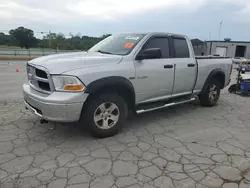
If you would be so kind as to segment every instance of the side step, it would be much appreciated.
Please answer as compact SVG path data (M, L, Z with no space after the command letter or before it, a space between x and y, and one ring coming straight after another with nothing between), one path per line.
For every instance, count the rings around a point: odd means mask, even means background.
M196 98L192 97L194 98L191 98L183 100L179 100L175 102L174 101L169 103L163 104L165 103L161 102L161 105L153 105L153 107L149 108L147 108L147 105L144 105L144 109L142 106L141 109L137 110L136 113L139 114L152 111L165 108L172 106L173 106L186 103L196 100Z

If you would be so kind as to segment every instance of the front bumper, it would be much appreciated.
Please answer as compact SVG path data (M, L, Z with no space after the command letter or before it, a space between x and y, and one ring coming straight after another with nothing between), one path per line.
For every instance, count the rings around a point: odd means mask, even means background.
M30 84L24 84L23 87L23 93L25 102L25 106L31 111L38 116L44 119L49 121L60 122L75 122L79 120L80 118L83 105L86 100L88 96L88 94L81 92L74 93L64 92L54 92L51 94L45 94L37 91L33 89L28 85Z

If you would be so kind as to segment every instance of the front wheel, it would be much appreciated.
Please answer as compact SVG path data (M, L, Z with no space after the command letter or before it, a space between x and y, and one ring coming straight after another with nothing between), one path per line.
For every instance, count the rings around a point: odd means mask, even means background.
M127 104L123 98L117 94L101 94L92 98L91 97L91 101L86 107L85 113L83 116L83 123L86 124L90 131L93 136L101 138L109 137L114 135L119 132L125 122L128 112Z
M208 86L205 91L201 92L203 93L199 95L200 103L204 106L209 106L207 107L215 106L220 96L220 83L216 80L211 80Z

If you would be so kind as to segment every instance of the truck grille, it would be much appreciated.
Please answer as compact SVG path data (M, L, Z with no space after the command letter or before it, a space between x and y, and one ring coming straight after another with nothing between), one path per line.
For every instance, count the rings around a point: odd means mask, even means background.
M45 69L32 66L28 64L27 63L27 68L28 80L31 87L36 90L42 92L47 93L51 93L53 88L52 79L50 75L49 75Z
M36 75L39 77L43 78L48 79L48 77L45 71L39 69L35 69Z

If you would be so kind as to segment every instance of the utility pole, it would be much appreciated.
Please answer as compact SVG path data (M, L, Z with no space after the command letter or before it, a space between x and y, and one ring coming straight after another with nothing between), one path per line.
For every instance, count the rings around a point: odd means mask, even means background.
M221 33L221 32L223 21L220 22L219 32L219 36L218 41L220 41Z
M50 49L52 44L51 39L52 41L51 36L51 30L47 31L49 32L42 32L44 31L40 32L36 32L39 33L44 34L48 34L49 46Z
M47 32L42 31L38 32L35 32L40 34L44 37L45 36L43 35L49 33ZM42 45L43 52L43 56L44 54L44 50L45 42L43 42L43 47Z
M49 29L49 46L51 49L51 31Z

